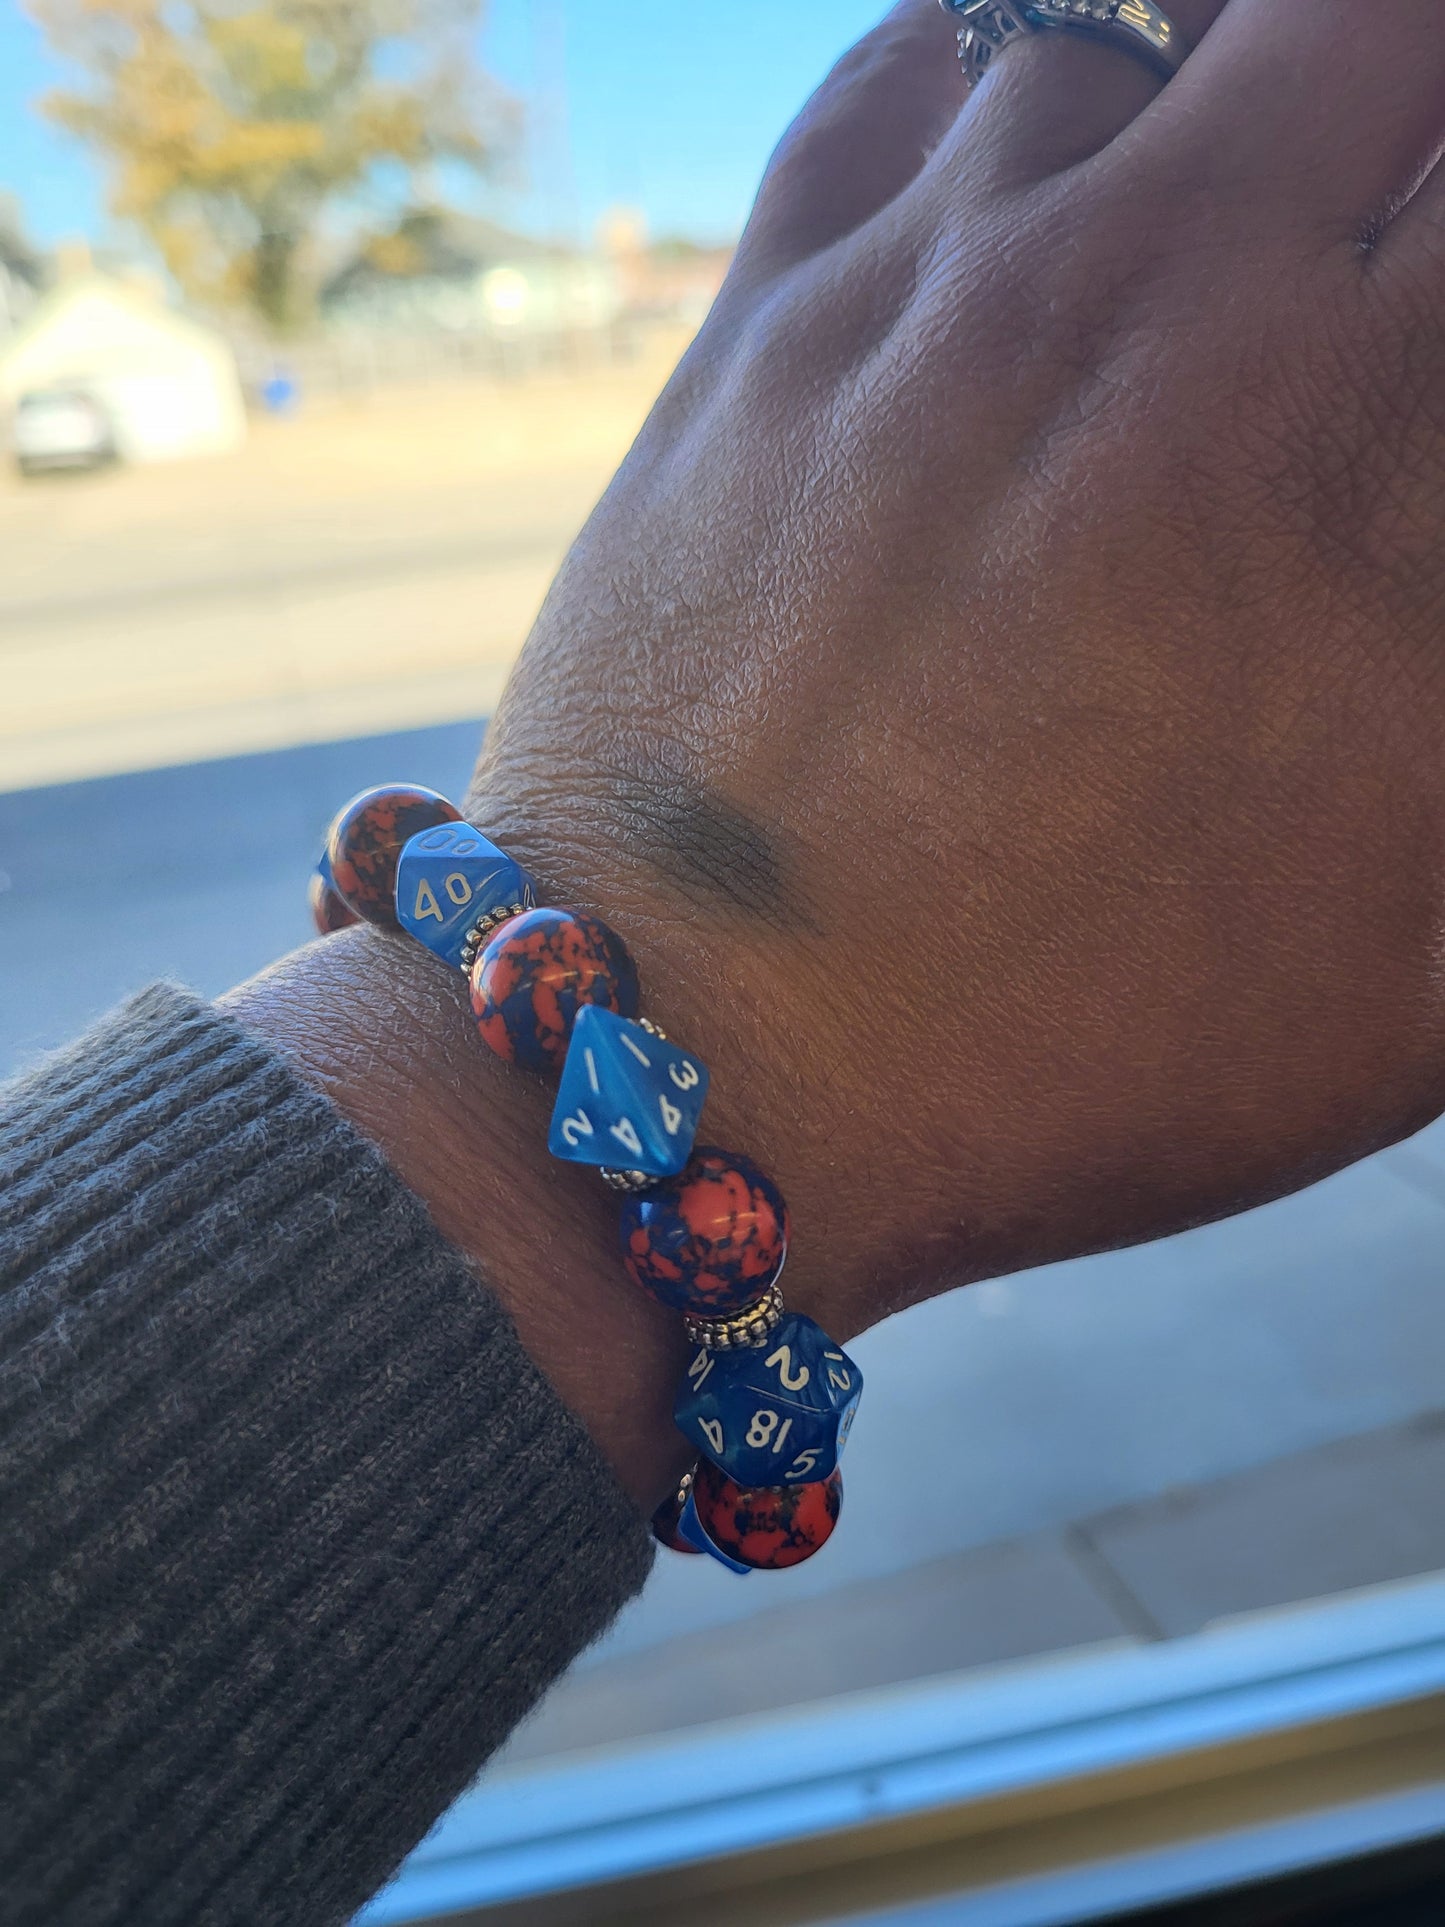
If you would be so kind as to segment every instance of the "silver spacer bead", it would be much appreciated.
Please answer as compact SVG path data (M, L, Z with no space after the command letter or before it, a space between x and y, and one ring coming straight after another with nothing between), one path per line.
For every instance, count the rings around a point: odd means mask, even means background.
M617 1168L603 1167L599 1171L600 1177L609 1188L620 1193L635 1194L648 1190L664 1181L645 1172Z
M760 1347L781 1321L784 1310L783 1297L775 1283L760 1300L746 1311L726 1319L712 1319L687 1315L683 1321L690 1342L710 1350L722 1351Z
M470 927L463 940L460 952L460 967L468 976L478 956L497 928L534 906L516 904L497 909L487 914Z

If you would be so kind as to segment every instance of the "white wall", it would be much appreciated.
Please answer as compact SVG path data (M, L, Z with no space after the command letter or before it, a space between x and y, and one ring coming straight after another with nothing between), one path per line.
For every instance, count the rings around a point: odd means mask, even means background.
M226 452L240 445L247 433L244 401L233 355L224 341L145 295L99 277L62 288L46 298L0 353L0 398L12 406L21 394L39 388L74 385L94 393L110 412L123 458L146 462Z

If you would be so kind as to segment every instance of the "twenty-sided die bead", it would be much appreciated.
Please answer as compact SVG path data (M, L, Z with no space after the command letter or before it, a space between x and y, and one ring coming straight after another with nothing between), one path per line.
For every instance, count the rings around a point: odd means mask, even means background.
M722 1351L700 1348L689 1363L675 1400L674 1417L678 1427L703 1456L746 1487L784 1486L825 1480L837 1469L862 1393L863 1377L856 1363L810 1319L789 1313L759 1346Z

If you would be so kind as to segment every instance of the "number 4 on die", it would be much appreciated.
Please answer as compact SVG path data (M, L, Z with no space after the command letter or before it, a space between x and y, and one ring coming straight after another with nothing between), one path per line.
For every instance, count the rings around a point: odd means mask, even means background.
M710 1077L703 1063L642 1027L598 1005L588 1005L579 1010L571 1037L549 1135L549 1149L560 1159L599 1166L639 1170L657 1178L679 1173L691 1154Z

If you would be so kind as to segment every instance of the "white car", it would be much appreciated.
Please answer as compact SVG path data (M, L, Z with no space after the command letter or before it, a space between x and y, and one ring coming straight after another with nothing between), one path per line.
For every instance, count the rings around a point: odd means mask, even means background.
M56 470L89 470L105 466L117 458L115 434L106 410L93 394L81 388L54 388L29 391L18 398L12 428L12 444L18 468L26 475Z

